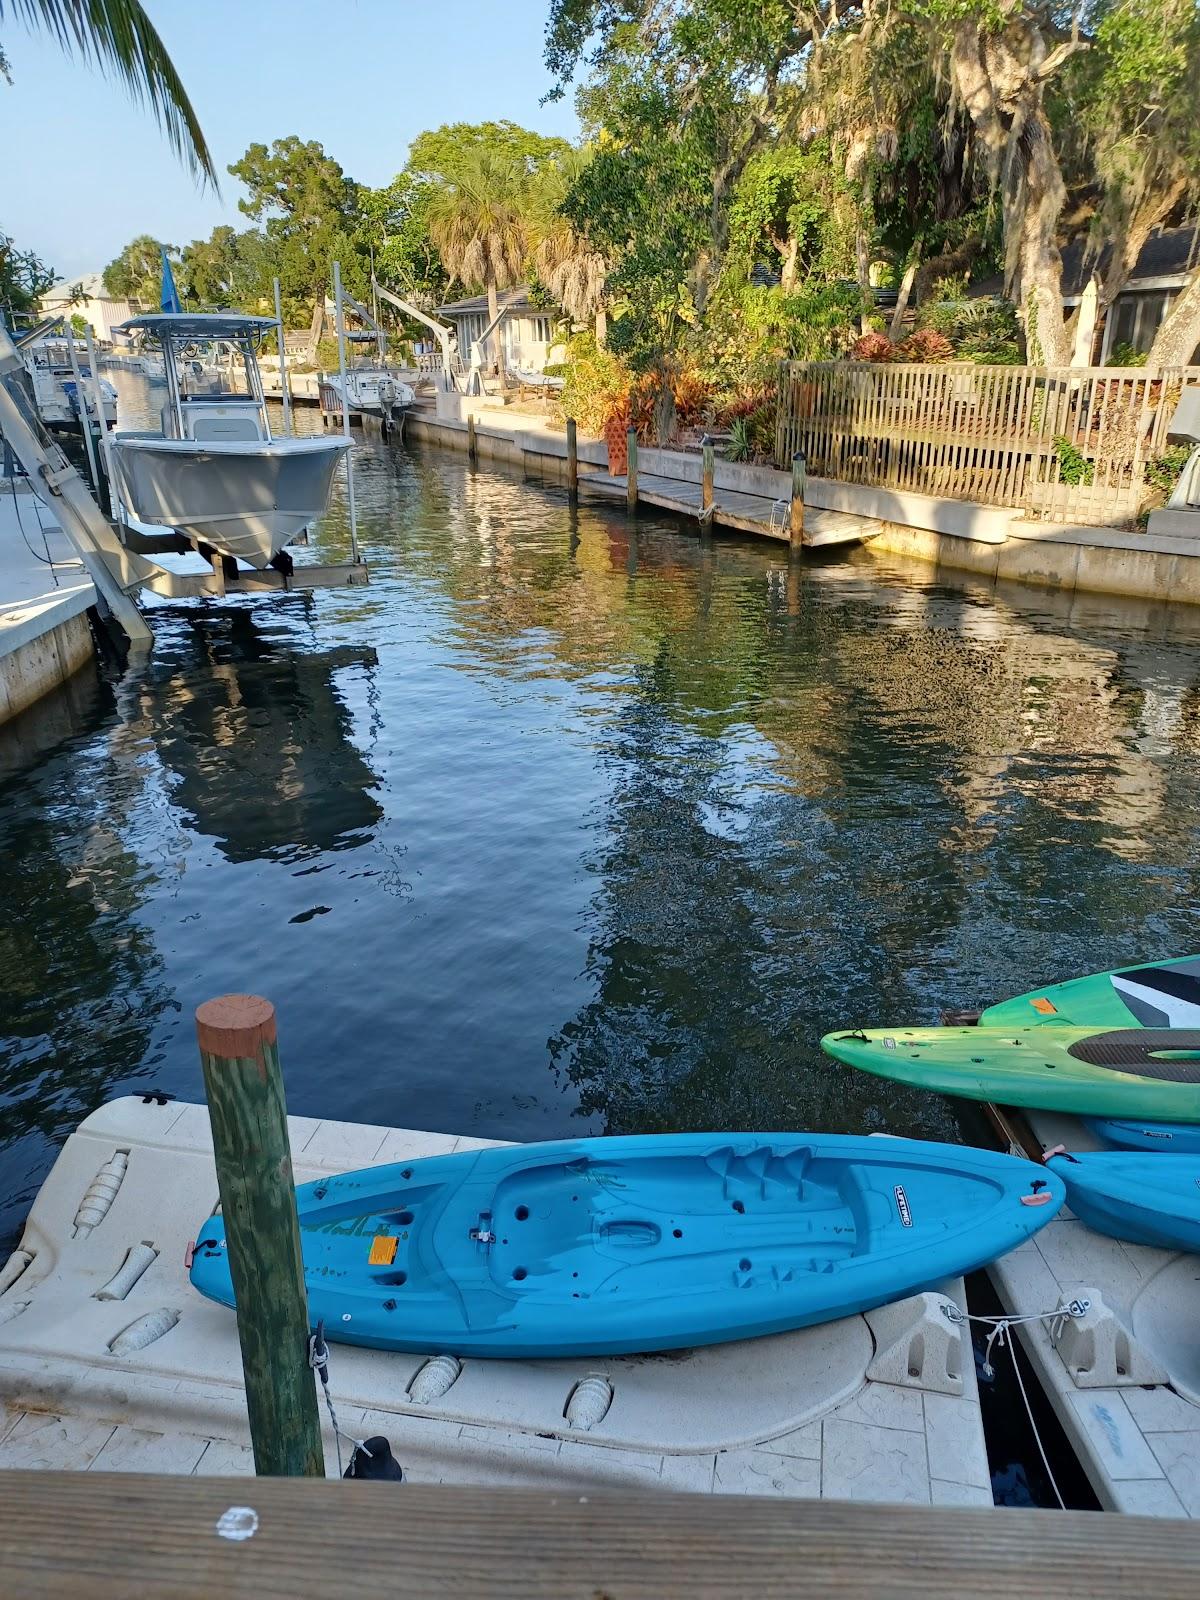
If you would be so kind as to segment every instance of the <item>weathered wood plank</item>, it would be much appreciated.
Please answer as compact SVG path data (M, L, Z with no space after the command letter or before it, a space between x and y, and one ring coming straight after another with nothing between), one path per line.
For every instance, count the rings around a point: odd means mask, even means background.
M1035 1592L1064 1600L1122 1600L1134 1593L1165 1600L1192 1600L1200 1563L1200 1528L1193 1523L1086 1513L951 1509L675 1495L558 1494L497 1488L449 1489L364 1483L12 1472L0 1474L0 1563L4 1591L25 1600L129 1600L293 1600L298 1595L386 1595L401 1600L536 1600L649 1600L816 1596L847 1600L1001 1600ZM220 1536L217 1519L239 1505L256 1513L256 1532L239 1542Z

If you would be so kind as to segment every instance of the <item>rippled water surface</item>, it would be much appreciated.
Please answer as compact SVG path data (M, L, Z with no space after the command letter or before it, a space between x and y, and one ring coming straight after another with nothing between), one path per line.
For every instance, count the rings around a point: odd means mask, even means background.
M358 446L355 480L370 588L154 607L154 657L121 679L93 670L0 735L0 849L5 899L0 970L0 1234L11 1239L60 1141L105 1097L149 1085L200 1097L192 1011L208 995L251 988L277 1001L290 1109L303 1113L519 1138L717 1126L876 1129L960 1136L948 1103L834 1066L815 1047L820 1033L839 1024L936 1019L941 1006L983 1003L1058 977L1194 948L1200 727L1200 618L1192 611L935 578L930 568L866 553L791 570L775 546L720 541L704 547L684 525L586 504L574 513L560 491L436 451ZM346 515L339 503L314 541L324 560L347 554Z

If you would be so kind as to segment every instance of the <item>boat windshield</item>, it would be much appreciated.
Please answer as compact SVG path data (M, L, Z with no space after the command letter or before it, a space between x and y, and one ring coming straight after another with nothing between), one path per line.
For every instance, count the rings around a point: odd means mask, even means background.
M252 367L253 355L244 343L221 340L197 340L177 343L173 350L181 399L214 398L258 399Z

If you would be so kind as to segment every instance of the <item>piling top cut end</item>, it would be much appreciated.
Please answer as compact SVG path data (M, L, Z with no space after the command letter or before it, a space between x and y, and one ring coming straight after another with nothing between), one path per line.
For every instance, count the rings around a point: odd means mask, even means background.
M246 994L233 994L216 997L203 1003L196 1010L197 1034L200 1050L205 1053L234 1058L251 1058L257 1056L264 1044L274 1044L277 1038L276 1015L274 1005L263 997Z

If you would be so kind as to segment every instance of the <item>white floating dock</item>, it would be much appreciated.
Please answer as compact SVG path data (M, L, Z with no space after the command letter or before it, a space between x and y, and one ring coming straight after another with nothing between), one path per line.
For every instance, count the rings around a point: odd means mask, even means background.
M965 1306L961 1279L877 1313L777 1337L664 1355L553 1362L463 1361L430 1358L331 1345L330 1383L342 1428L360 1437L383 1433L413 1482L652 1488L927 1504L992 1505L971 1347L942 1309L946 1299ZM252 1471L234 1315L193 1292L184 1267L186 1247L218 1199L206 1108L128 1097L100 1108L69 1138L34 1204L20 1247L0 1274L0 1467L223 1473ZM481 1146L485 1140L293 1117L290 1124L296 1178ZM611 1404L591 1428L567 1420L568 1398L592 1374L611 1387ZM326 1430L326 1460L335 1471L333 1437Z
M1089 1299L1092 1307L1086 1315L1059 1326L1037 1321L1019 1328L1022 1344L1103 1507L1143 1515L1200 1517L1200 1258L1114 1240L1090 1230L1065 1207L1047 1227L989 1269L1005 1311L1016 1316L1043 1313L1074 1300ZM1097 1149L1099 1144L1078 1119L1046 1113L1024 1113L1045 1149L1062 1143L1069 1150Z
M25 485L0 478L0 723L10 719L69 678L93 656L93 644L85 612L97 602L93 583L55 519Z

